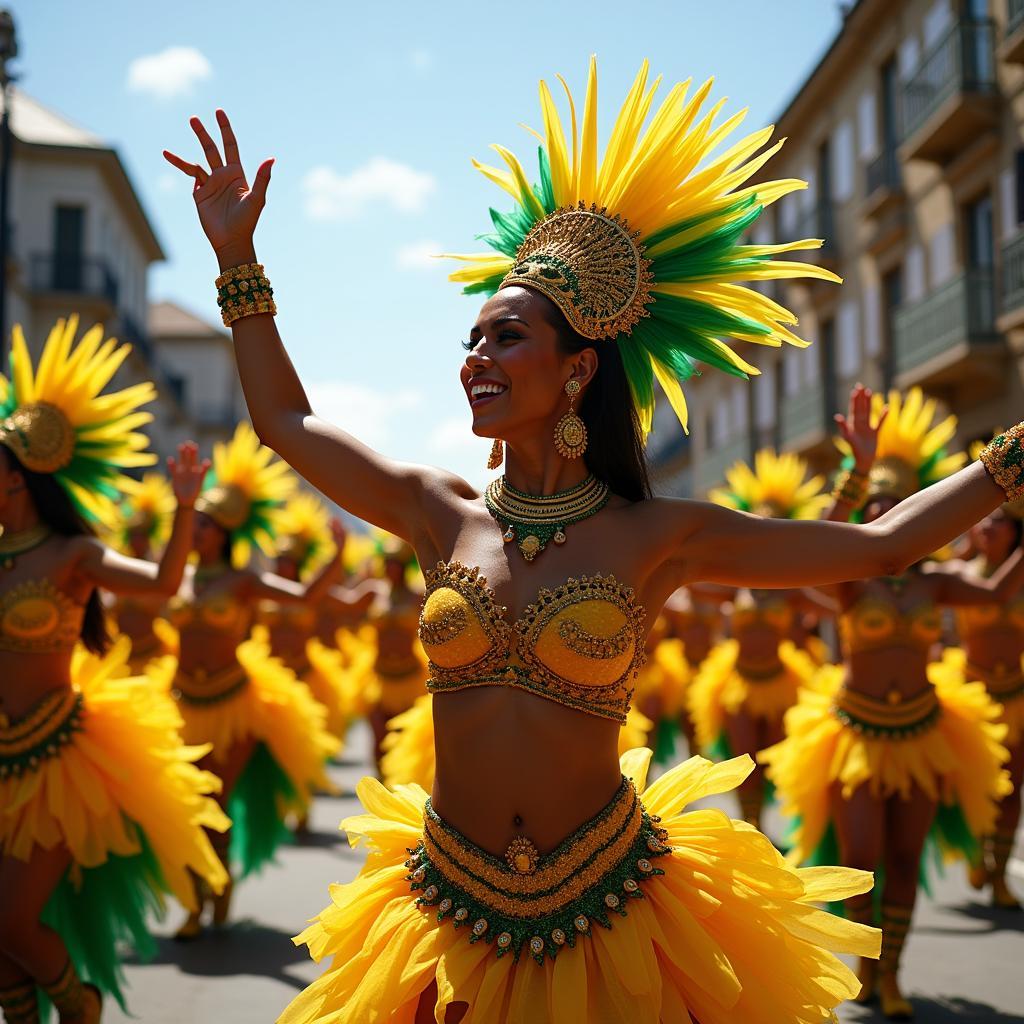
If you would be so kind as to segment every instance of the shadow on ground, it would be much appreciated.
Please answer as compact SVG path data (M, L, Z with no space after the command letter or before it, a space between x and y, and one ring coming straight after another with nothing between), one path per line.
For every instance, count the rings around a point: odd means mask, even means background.
M964 1024L968 1022L980 1024L1024 1024L1024 1017L998 1010L988 1004L954 996L944 996L926 997L911 995L909 999L915 1011L914 1024ZM879 1005L875 1003L867 1006L846 1004L843 1008L842 1020L850 1024L884 1024L887 1019L882 1015Z

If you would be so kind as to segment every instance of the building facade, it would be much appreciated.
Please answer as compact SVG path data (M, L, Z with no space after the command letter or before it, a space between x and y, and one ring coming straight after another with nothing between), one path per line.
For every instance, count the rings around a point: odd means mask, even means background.
M118 372L117 383L122 386L146 379L156 382L160 397L148 407L155 419L149 430L155 451L162 457L172 452L178 440L194 431L184 401L182 380L159 361L146 330L148 304L148 267L165 255L116 150L18 89L10 89L10 120L13 140L8 257L8 323L2 325L5 345L13 323L21 323L32 354L37 357L54 321L78 312L83 329L99 321L109 334L132 344L133 352Z
M839 35L778 120L777 135L789 141L763 172L773 178L802 177L809 185L765 210L751 237L756 244L804 237L825 238L823 249L797 254L835 270L845 283L777 282L763 288L799 315L799 334L813 343L808 349L737 346L763 372L750 383L711 372L690 382L691 441L671 472L675 492L703 496L732 462L767 444L801 452L821 471L836 467L833 414L845 408L849 388L859 380L875 389L918 385L960 418L960 444L1021 419L1024 398L1024 0L860 0L849 8Z

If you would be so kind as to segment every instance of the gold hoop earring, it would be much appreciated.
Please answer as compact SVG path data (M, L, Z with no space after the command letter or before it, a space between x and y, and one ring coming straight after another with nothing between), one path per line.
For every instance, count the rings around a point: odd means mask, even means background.
M501 466L504 456L504 448L502 440L496 438L493 442L487 464L487 469L492 470L496 469Z
M554 442L556 450L564 459L573 460L582 456L587 448L587 431L584 422L574 411L574 403L581 391L581 384L574 378L567 381L564 389L570 400L570 409L557 423L554 434Z

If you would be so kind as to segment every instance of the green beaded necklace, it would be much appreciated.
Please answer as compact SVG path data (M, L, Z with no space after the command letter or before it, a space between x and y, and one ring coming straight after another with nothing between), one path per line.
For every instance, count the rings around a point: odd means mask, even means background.
M531 495L513 488L503 475L489 484L484 495L485 504L489 512L503 529L503 538L506 543L516 541L520 551L527 561L531 561L544 550L548 543L563 544L566 539L566 528L595 514L604 507L611 494L607 484L591 475L579 484L567 490L550 495Z

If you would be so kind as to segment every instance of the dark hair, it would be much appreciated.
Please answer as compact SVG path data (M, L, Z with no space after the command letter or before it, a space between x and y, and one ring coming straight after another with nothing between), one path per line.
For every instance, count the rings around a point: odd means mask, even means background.
M1024 536L1024 521L1007 511L1004 507L1000 506L996 511L1002 513L1003 519L1011 525L1013 532L1013 543L1011 547L1011 552L1021 545L1022 539Z
M614 342L590 340L575 331L555 304L544 297L547 320L557 331L560 346L566 353L577 353L587 348L594 348L598 356L598 367L584 394L578 411L587 429L589 443L584 458L587 467L597 478L606 482L613 493L632 501L640 501L652 497L640 419L633 400L619 348Z
M65 491L52 475L26 469L14 453L4 446L0 446L0 451L5 452L11 469L21 472L36 511L42 521L55 533L61 536L96 536L95 531L78 511ZM110 638L98 590L94 588L87 599L80 637L85 647L94 653L103 654L110 646Z

